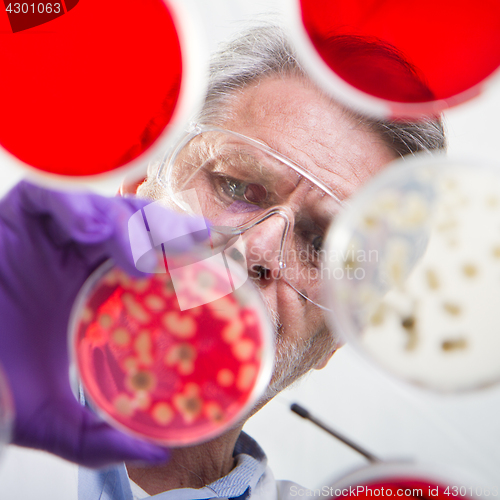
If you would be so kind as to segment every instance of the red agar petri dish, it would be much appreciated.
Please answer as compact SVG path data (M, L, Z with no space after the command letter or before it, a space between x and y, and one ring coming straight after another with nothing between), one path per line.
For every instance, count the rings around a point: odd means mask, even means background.
M107 173L125 165L139 166L137 160L168 135L185 113L186 76L191 63L187 56L188 46L178 4L161 0L53 0L24 3L4 2L0 7L0 107L2 114L0 121L0 145L25 164L43 172L73 179Z
M449 498L474 499L491 492L480 478L463 471L453 471L447 466L442 467L404 462L381 462L358 470L336 482L331 486L324 489L324 497L332 499L337 498L350 498L355 497L362 500L368 498L381 497L433 499L443 500Z
M408 478L390 478L379 481L355 484L356 497L361 499L370 498L374 496L395 496L393 497L403 496L411 498L430 499L447 499L451 494L450 488L448 488L449 495L445 495L446 486L432 482ZM346 494L341 494L336 497L334 488L334 495L329 498L350 498L348 489ZM342 493L341 488L337 493ZM408 494L404 494L405 490Z
M496 71L500 64L500 4L494 0L481 2L416 0L402 2L397 0L349 0L296 0L297 28L301 49L314 56L304 58L304 63L335 95L368 112L403 117L434 113L462 102L478 94L482 83Z
M169 273L153 274L141 279L133 278L108 263L96 271L82 291L73 314L70 340L78 373L86 395L92 407L114 426L140 437L170 446L189 445L207 440L219 434L243 418L266 388L271 375L274 349L270 324L257 292L249 282L233 292L207 303L199 298L220 296L227 283L227 270L215 268L203 260L186 268L184 277L181 268L176 270L178 279L183 283L182 289L176 288ZM182 310L178 305L190 299L200 305Z
M379 496L381 491L384 491L384 495L389 496L398 496L398 490L406 490L410 495L404 495L412 498L448 498L443 494L445 487L426 481L396 478L394 479L386 479L382 481L369 482L364 484L356 484L356 492L360 492L356 496L362 499L372 497L374 490L377 491L376 495ZM430 497L430 491L438 491L438 495ZM350 495L341 495L337 497L335 496L329 498L346 498ZM440 495L439 490L442 490Z

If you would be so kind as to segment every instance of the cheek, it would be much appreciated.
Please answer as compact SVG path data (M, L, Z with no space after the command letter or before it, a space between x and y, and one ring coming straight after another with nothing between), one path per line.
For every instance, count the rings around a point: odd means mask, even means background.
M323 314L320 309L311 303L300 298L298 294L285 283L279 283L278 287L278 311L283 328L282 334L288 341L292 342L301 341L306 342L312 338L318 331L324 328L325 323Z

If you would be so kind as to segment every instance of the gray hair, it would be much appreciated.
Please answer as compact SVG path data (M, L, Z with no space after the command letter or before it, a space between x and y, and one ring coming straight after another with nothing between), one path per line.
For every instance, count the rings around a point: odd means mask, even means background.
M203 107L195 120L200 124L221 125L227 118L231 118L231 102L250 85L266 77L276 76L283 78L294 76L310 79L300 62L283 29L276 25L266 25L250 29L240 34L233 40L225 44L213 57L210 67L208 88ZM442 123L439 118L429 118L419 121L398 121L378 120L361 115L344 107L345 112L366 127L379 135L387 146L397 154L402 156L423 151L442 150L447 147ZM159 165L157 161L149 166L148 179L138 188L137 195L144 197L158 199L165 197L164 188L156 182L156 173Z
M248 30L224 46L214 57L211 64L208 89L204 105L198 117L199 123L214 124L227 117L232 100L249 85L268 76L297 76L309 78L302 66L284 31L277 25L267 25ZM378 120L360 115L354 111L346 110L353 117L381 136L387 146L401 156L418 152L445 149L446 145L442 121L437 118L428 118L418 121L398 121Z

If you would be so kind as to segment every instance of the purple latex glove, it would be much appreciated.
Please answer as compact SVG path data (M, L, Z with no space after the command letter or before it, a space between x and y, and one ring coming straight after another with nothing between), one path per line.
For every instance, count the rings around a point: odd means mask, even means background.
M116 264L130 274L142 275L133 264L127 226L129 218L149 202L137 199L107 198L91 194L54 192L22 181L0 203L0 361L4 368L13 394L16 414L13 437L13 444L42 449L83 465L97 467L121 461L161 462L168 458L168 450L130 437L112 428L77 402L70 388L67 331L70 312L79 289L93 270L108 258L113 258ZM177 228L184 226L187 234L199 227L199 220L166 211L162 224ZM189 246L201 233L182 239L184 245Z

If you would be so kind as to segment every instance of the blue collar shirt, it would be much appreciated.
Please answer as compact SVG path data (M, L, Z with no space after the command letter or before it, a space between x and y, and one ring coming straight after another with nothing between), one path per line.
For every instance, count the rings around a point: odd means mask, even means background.
M276 481L271 471L267 465L267 458L260 446L247 434L242 431L235 445L234 454L236 465L228 475L200 489L184 488L167 491L153 496L147 497L155 500L201 500L216 499L239 500L282 500L296 496L299 487L290 481ZM107 469L95 470L80 467L78 482L78 500L134 500L129 478L124 464Z

